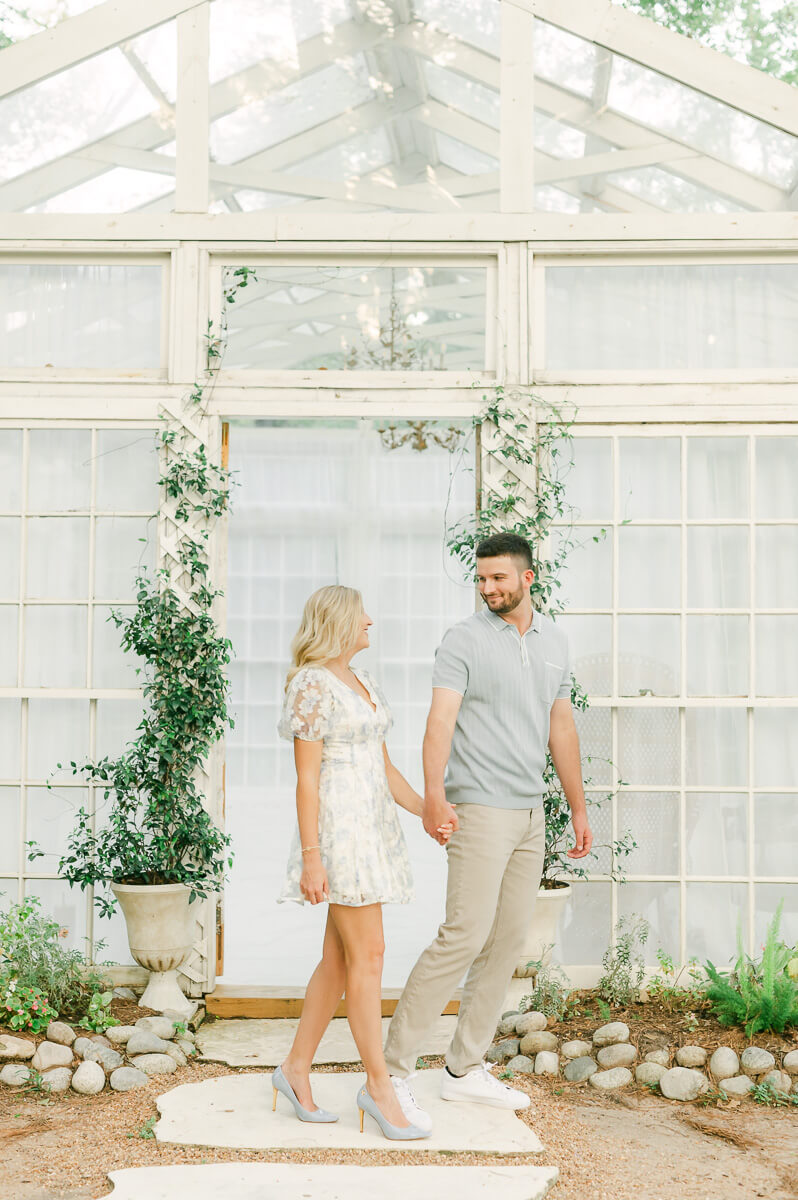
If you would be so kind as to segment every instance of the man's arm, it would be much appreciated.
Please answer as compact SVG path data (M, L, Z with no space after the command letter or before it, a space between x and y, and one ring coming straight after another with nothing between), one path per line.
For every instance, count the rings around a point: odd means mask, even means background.
M579 858L588 854L592 846L593 836L588 823L582 775L579 742L570 699L562 698L555 700L552 706L550 720L549 750L567 801L570 808L575 837L575 846L566 852L568 857Z
M428 717L423 745L423 759L425 786L425 795L422 819L426 832L441 844L445 844L446 836L440 833L440 827L450 822L454 831L460 827L455 809L446 799L444 784L444 771L449 757L456 720L463 698L461 694L448 688L433 687L433 697Z

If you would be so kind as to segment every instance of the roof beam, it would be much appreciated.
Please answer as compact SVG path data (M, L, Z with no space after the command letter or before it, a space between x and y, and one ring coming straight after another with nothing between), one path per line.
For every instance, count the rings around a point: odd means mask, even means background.
M106 2L19 43L14 44L0 51L0 97L7 96L143 33L206 2L206 0L106 0Z
M697 157L697 152L669 142L662 142L638 148L597 153L580 158L558 159L552 160L550 166L541 167L537 173L537 183L555 183L562 180L587 177L642 166L656 165L671 161Z
M556 26L635 61L798 137L798 97L795 88L684 35L672 31L608 0L508 0L513 4Z

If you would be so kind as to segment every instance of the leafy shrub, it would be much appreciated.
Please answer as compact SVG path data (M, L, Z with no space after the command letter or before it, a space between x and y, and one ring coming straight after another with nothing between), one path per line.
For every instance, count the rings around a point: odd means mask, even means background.
M20 985L12 978L4 985L0 985L0 1012L4 1011L9 1014L6 1024L16 1030L28 1029L35 1033L43 1030L59 1014L51 1006L47 997L39 987Z
M636 998L645 973L644 957L635 949L637 944L641 949L647 941L650 927L644 918L633 915L629 918L621 917L615 926L615 946L609 945L602 958L603 973L597 985L598 994L610 1004L625 1007Z
M530 962L528 966L536 968L536 973L533 989L530 994L523 997L520 1005L521 1011L538 1011L559 1021L565 1017L571 985L563 970L555 964L544 966L542 960ZM553 947L545 947L543 957L545 953Z
M749 1038L757 1033L770 1031L782 1033L787 1025L798 1025L798 982L789 975L787 967L795 951L778 938L783 904L782 900L769 926L761 960L757 961L743 952L741 926L738 922L737 939L738 954L734 969L731 973L719 972L710 961L705 967L710 982L706 992L719 1023L727 1026L742 1025Z
M659 973L649 980L645 987L650 999L657 1001L671 1011L682 1011L704 1006L706 999L706 980L696 958L691 958L686 965L677 969L672 958L660 948L656 953L659 969ZM684 982L679 982L687 972Z
M65 949L62 944L62 931L57 923L42 912L39 898L31 895L0 914L0 1006L20 1019L19 1006L9 1007L8 998L27 996L30 1001L26 1009L31 1018L40 1010L32 1007L34 999L41 997L48 1007L48 1021L58 1015L76 1021L88 1015L94 994L104 992L104 973L101 968L90 966L81 951ZM37 1026L29 1022L12 1026L36 1030L46 1026L47 1020Z

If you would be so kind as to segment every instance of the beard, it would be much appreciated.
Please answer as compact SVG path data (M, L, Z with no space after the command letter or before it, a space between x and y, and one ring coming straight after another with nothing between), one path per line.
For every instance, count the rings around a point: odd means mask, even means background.
M516 609L523 599L524 593L524 588L519 589L504 596L500 599L495 600L492 604L485 600L486 604L491 611L500 615L509 613Z

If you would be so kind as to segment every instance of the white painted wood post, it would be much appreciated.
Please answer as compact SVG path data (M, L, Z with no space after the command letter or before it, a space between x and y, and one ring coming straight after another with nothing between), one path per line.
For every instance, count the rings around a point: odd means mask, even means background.
M209 66L209 3L177 17L178 41L178 68L177 87L175 212L207 213L209 202L209 123L210 101Z
M501 0L500 135L500 207L502 212L531 212L534 208L534 89L533 50L534 18L531 12L521 9L511 0Z

